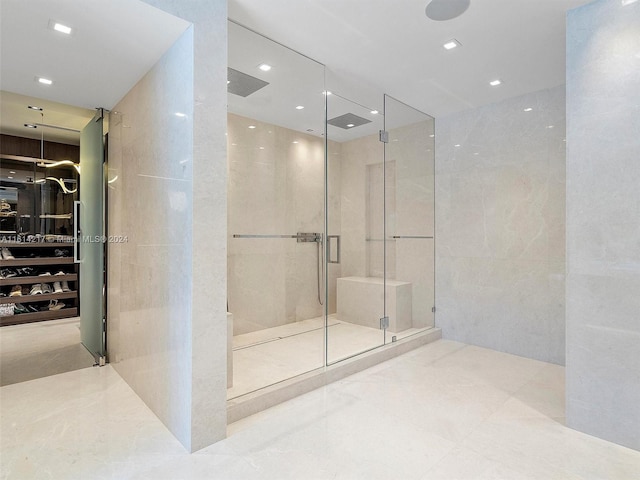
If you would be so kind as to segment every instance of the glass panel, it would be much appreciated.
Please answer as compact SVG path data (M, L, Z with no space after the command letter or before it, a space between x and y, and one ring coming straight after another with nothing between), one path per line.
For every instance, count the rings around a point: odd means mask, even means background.
M383 117L373 109L357 104L334 93L327 96L327 149L328 215L327 288L327 360L329 364L345 359L384 344L384 331L380 329L380 320L384 313L384 177L385 173L383 144L379 140L379 132L383 127Z
M80 228L81 232L80 251L80 275L81 283L80 294L81 340L84 346L95 356L104 356L103 317L104 244L102 240L104 233L104 161L103 120L99 112L80 133Z
M434 303L434 123L433 118L385 95L385 128L390 140L385 144L386 176L386 314L390 318L386 341L393 341L394 336L398 339L434 326L434 315L432 311Z
M323 267L322 248L324 221L324 66L261 36L229 22L228 125L228 308L233 325L233 341L228 398L233 398L321 367L324 363Z

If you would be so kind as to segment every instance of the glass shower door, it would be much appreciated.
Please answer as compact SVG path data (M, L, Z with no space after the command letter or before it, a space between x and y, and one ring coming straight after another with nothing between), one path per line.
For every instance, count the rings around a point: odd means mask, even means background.
M228 311L234 325L227 397L235 398L323 367L325 357L323 264L324 192L324 66L283 46L229 21L228 84L228 194Z
M390 319L386 342L390 342L434 326L434 165L435 159L434 136L434 119L427 115L385 94L384 101L384 112L385 130L388 136L385 146L385 159L387 178L385 191L386 199L386 308L385 315Z
M327 186L326 201L327 219L326 276L327 306L326 313L327 335L327 364L332 364L378 347L384 344L384 327L381 320L384 316L384 273L385 267L384 244L384 190L386 174L383 145L378 134L383 128L383 119L377 109L361 105L335 94L327 95L327 171L326 176Z

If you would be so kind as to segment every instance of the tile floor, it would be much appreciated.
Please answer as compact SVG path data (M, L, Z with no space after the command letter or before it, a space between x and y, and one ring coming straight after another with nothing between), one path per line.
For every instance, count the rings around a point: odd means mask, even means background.
M111 367L90 368L1 387L1 478L12 479L250 479L367 479L433 480L446 479L571 480L576 479L631 480L640 478L640 453L564 427L564 369L558 366L454 342L441 340L228 426L228 439L189 455Z
M94 359L80 343L79 317L0 327L0 385L7 385L88 367L93 365Z

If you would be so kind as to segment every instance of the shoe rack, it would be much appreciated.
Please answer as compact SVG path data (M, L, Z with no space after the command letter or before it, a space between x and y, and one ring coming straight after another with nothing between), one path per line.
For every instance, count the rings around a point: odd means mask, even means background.
M73 258L73 242L0 242L3 254L1 262L0 289L4 295L0 297L0 304L21 304L28 312L19 314L14 308L14 314L0 316L0 326L27 323L78 316L78 270ZM47 284L53 287L54 282L67 282L70 291L30 294L34 285ZM21 289L21 295L10 296L11 290ZM6 251L15 258L7 258ZM64 307L56 309L60 303L64 303ZM63 276L55 274L59 272L64 272ZM63 251L67 256L60 256ZM51 275L40 275L47 272Z

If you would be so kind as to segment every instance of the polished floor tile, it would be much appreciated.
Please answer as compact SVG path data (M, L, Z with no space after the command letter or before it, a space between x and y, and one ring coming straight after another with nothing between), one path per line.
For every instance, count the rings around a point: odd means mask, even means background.
M94 359L80 343L79 317L64 319L10 326L5 326L0 329L0 385L7 385L93 366Z
M492 479L517 480L634 480L640 471L640 453L564 427L564 368L451 341L440 340L230 425L227 438L190 456L110 366L84 369L0 388L2 449L0 471L5 479L231 479L254 480L285 479L485 480Z

